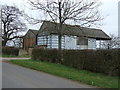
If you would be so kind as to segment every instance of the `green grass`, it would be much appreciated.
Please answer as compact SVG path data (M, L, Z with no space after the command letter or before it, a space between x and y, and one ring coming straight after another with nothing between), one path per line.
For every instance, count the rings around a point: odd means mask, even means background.
M0 57L17 57L19 56L9 55L0 55Z
M30 58L30 56L20 56L8 55L0 55L0 57L25 57L28 58L26 57Z
M15 64L25 67L33 69L39 71L47 72L48 73L62 77L63 77L73 80L80 82L81 82L91 85L104 88L118 88L118 77L107 76L100 74L87 71L83 70L80 70L66 66L58 64L49 63L47 62L43 62L31 60L19 60L21 61L15 60L11 60L10 62L14 64Z

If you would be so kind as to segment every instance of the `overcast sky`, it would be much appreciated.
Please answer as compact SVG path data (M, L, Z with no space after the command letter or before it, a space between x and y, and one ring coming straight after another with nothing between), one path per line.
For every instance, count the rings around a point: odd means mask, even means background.
M99 27L108 34L115 34L117 37L118 33L118 1L120 1L120 0L101 0L103 4L101 5L100 10L101 12L102 10L102 14L105 18L103 22L102 21L103 24L104 25ZM17 6L25 9L24 5L26 1L27 0L0 0L0 4L4 4L2 5L6 4L9 5L13 5L13 4L17 5ZM41 27L39 26L30 26L27 28L38 29Z
M102 7L101 5L102 13L104 16L108 16L104 19L103 24L105 24L101 27L106 33L111 34L109 33L114 34L117 36L118 34L118 1L120 0L101 0L103 3Z

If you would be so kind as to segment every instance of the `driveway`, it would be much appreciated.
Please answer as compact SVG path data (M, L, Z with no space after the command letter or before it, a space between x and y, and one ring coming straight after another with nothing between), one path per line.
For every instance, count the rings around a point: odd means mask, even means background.
M46 73L40 72L33 70L29 69L16 65L6 62L2 62L2 88L94 88L91 86L87 85L73 81L66 79L62 78L52 75ZM11 60L7 58L8 59L2 59L5 60ZM12 57L11 59L13 59Z

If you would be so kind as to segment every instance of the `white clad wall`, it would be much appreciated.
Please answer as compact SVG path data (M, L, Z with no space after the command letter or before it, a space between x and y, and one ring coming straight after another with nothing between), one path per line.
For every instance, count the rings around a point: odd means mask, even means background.
M90 38L88 38L88 49L96 49L96 39Z
M75 36L68 36L66 35L62 37L62 48L65 49L96 49L96 39L90 38L88 38L88 45L77 45L77 37ZM37 45L47 45L47 48L51 48L58 49L58 35L50 35L48 36L39 36L37 41Z
M58 49L58 35L50 35L48 36L39 36L37 39L37 45L47 45L47 48L51 48ZM65 39L63 35L62 40L62 48L65 48L65 43L63 42L65 42L64 38Z
M51 39L52 37L52 48L54 48L58 49L58 35L52 35ZM64 41L65 43L64 36L62 36L62 41L61 39L62 43L61 41L62 45L63 50L65 48L65 44Z
M77 49L88 49L88 45L77 45Z
M56 35L52 35L51 38L51 48L53 48L57 49L58 47L58 36Z
M41 37L37 37L37 45L47 45L47 36L39 36Z
M51 40L52 42L51 36L47 36L48 39L47 48L51 48Z
M65 49L77 49L77 40L76 36L65 36Z

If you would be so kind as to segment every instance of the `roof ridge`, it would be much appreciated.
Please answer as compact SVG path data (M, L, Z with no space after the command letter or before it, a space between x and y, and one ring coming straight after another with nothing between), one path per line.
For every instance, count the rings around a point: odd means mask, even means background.
M34 31L39 31L34 29L29 29L29 30Z
M37 34L39 30L34 30L30 29L27 31L31 31L35 36Z
M62 24L65 25L73 27L76 27L89 29L94 30L92 29L97 30L104 31L101 29L92 28L86 27L81 27L80 25L76 25L66 24ZM49 21L43 21L46 22L57 24L61 24L60 23Z

